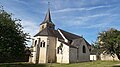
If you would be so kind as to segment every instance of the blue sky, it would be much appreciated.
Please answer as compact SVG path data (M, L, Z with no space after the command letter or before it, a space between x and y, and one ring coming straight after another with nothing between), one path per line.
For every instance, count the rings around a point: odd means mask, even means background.
M13 17L16 18L18 18L22 20L22 22L21 22L24 28L24 30L26 33L30 33L31 36L34 36L39 30L39 24L43 21L48 8L48 2L50 2L50 6L51 12L52 20L56 26L56 30L58 28L60 28L69 32L70 32L74 33L78 35L82 35L89 43L91 43L96 40L99 32L106 30L110 28L115 28L119 30L120 30L120 0L0 0L0 5L3 5L5 10L9 12L9 13L13 13ZM29 43L29 47L31 44L32 43Z

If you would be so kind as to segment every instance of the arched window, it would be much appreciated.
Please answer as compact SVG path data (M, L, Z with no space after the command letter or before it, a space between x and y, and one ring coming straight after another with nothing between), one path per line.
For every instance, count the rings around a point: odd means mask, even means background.
M59 54L59 46L57 49L57 54Z
M86 53L86 49L84 45L83 47L82 50L83 48L83 53Z
M35 47L37 43L37 40L35 40Z
M62 42L59 47L57 49L57 54L63 54L63 49L62 51L63 46Z
M91 49L88 50L91 52Z
M45 43L44 40L40 43L40 47L45 47Z
M40 44L40 47L42 47L42 41Z
M43 24L42 29L44 29L44 25Z
M45 42L43 42L43 47L45 47Z

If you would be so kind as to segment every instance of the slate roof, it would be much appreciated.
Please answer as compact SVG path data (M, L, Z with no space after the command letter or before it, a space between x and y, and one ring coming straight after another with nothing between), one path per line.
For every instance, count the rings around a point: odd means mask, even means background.
M65 42L64 41L62 37L58 31L53 29L47 28L44 29L36 34L34 37L39 36L49 36L58 37L59 41L71 47L77 48L75 46ZM81 43L83 44L86 44L87 46L91 46L83 37L70 33L61 29L59 29L63 35L64 35L66 39L70 40L79 39L82 41L85 41Z
M49 36L58 37L60 39L64 39L62 37L57 30L52 29L48 28L46 28L36 34L34 37L39 36Z
M88 45L86 46L91 46L83 37L73 34L69 32L65 31L61 29L59 29L65 37L66 39L71 40L78 39L79 38L84 41L86 41L84 42Z
M65 31L61 29L59 29L66 39L71 40L81 38L81 36L76 35L69 32Z
M50 9L48 7L48 13L47 11L44 21L39 25L46 23L54 25L54 24L51 19Z
M57 38L58 36L58 39L62 39L63 41L63 38L57 30L55 30L55 34Z
M87 45L88 46L92 47L91 46L83 37L83 39Z
M64 43L64 44L69 46L73 48L78 48L75 46L70 44L65 42L66 41L58 40L63 43Z

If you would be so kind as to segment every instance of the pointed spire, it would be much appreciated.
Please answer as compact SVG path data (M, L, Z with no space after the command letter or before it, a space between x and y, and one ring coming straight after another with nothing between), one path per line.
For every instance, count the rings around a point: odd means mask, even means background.
M50 2L48 2L48 12L47 12L45 17L44 22L53 22L51 20L50 9Z
M50 9L48 7L48 12L47 12L45 17L44 22L53 22L51 20Z
M54 24L51 19L50 8L50 2L48 2L48 11L47 12L44 20L40 25L45 23L49 23L53 25L54 25Z

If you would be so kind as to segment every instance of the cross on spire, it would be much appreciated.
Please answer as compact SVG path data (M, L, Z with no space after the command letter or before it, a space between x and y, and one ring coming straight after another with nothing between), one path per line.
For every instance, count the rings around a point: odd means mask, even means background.
M52 22L51 19L50 8L50 2L48 2L48 12L46 14L45 20L44 21L48 22Z

